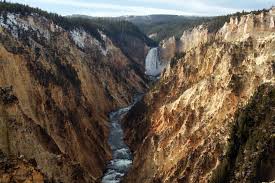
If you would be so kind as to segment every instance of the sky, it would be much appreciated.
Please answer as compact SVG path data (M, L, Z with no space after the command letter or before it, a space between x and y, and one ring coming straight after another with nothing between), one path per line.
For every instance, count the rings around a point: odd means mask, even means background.
M63 15L82 14L82 15L112 17L118 16L137 15L165 14L182 15L209 16L222 15L244 10L248 11L253 10L257 10L265 8L269 8L273 5L275 5L275 0L6 0L9 2L16 2L29 5L33 7L38 7L45 10Z

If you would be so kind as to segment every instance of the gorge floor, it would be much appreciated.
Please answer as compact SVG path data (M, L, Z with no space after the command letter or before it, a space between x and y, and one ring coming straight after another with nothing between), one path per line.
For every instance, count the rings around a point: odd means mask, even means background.
M129 148L124 141L124 135L123 130L121 124L121 120L123 117L135 104L138 101L142 98L142 95L136 95L134 98L134 102L130 105L126 107L118 109L117 111L112 112L109 114L110 126L110 133L108 142L111 148L112 152L112 160L108 163L107 168L104 175L102 179L102 183L119 183L123 177L128 171L130 167L132 164L132 154Z

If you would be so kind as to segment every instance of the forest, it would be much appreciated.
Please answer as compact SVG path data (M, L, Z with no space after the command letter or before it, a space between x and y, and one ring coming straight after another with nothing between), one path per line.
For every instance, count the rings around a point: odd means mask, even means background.
M239 18L243 15L250 14L248 13L258 14L263 11L265 12L269 11L265 9L261 10L249 12L244 11L226 15L208 17L196 16L189 16L167 15L161 15L139 16L135 16L125 17L123 18L133 23L139 27L141 31L148 35L152 35L154 34L156 35L150 38L158 42L173 36L177 39L181 37L183 32L187 30L191 30L195 27L203 24L207 26L209 31L213 33L218 31L224 24L224 23L229 21L230 17L234 16Z
M142 32L133 23L123 20L119 19L101 18L92 18L80 16L68 16L64 17L55 13L50 13L42 10L38 8L33 8L27 5L23 5L18 3L11 3L4 1L0 1L0 14L5 18L8 12L18 14L22 16L27 16L32 14L36 14L44 17L58 25L64 29L68 31L75 29L83 29L94 37L102 43L102 39L100 33L97 31L99 30L103 32L108 36L117 44L121 39L122 35L130 35L142 39L147 45L155 47L156 43L150 39Z

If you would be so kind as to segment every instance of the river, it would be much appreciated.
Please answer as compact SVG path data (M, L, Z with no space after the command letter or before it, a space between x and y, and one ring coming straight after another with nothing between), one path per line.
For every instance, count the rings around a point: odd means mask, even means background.
M121 125L121 120L124 115L128 112L137 101L141 99L142 95L137 95L134 99L134 103L129 106L118 110L109 114L110 126L110 133L108 141L112 151L112 160L108 163L107 168L104 175L102 179L102 183L119 183L124 175L128 172L129 169L132 164L132 156L131 152L129 148L125 143L123 139L124 135ZM158 48L151 48L148 53L146 57L145 64L145 74L151 77L152 80L155 80L157 76L161 73L164 67L161 63L159 57L159 52Z
M123 139L124 135L123 130L121 126L121 120L124 115L130 110L137 101L141 99L142 95L138 95L140 96L135 97L134 103L129 106L118 110L109 114L110 124L110 132L109 139L108 141L112 151L112 160L108 163L107 168L104 175L102 179L102 183L119 183L124 175L126 174L132 164L132 156L131 152L129 148L125 143Z

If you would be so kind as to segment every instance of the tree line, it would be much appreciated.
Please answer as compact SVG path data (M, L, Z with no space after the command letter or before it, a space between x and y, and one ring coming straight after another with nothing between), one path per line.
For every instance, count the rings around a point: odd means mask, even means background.
M54 13L50 13L46 11L36 8L30 7L30 6L17 3L11 3L4 1L0 1L0 14L7 20L7 13L15 13L21 16L28 16L34 14L44 17L68 31L75 29L82 29L86 31L86 32L90 34L98 40L103 43L102 37L98 31L99 30L103 32L113 39L113 40L118 41L120 37L125 34L134 36L139 38L149 45L156 44L150 39L133 24L130 22L124 20L107 18L94 18L82 16L69 16L65 17Z

